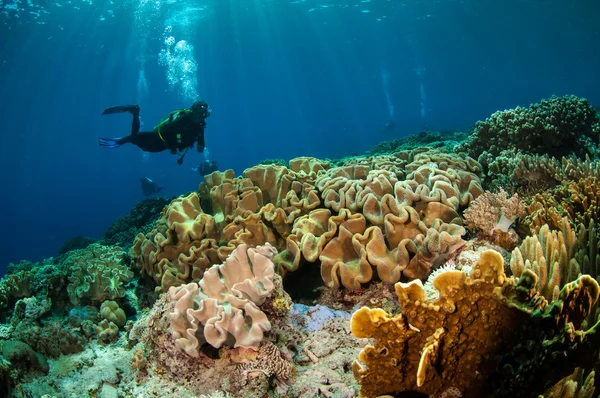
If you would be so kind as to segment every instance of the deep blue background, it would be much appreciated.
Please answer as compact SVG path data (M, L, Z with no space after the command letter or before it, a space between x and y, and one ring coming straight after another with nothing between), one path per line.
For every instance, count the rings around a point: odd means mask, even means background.
M380 141L428 129L464 129L497 110L527 105L550 95L576 94L600 106L600 34L595 20L600 10L597 0L514 1L408 1L290 1L258 0L154 1L152 7L138 0L118 7L106 0L47 3L35 0L19 12L0 5L0 167L0 210L0 275L7 262L53 256L66 239L79 234L99 238L114 219L125 214L143 198L138 178L148 176L167 187L166 195L177 195L197 188L201 177L189 169L203 159L201 154L189 153L183 166L177 166L175 157L165 153L144 156L133 146L108 151L98 147L97 137L126 135L130 127L129 115L99 116L105 106L140 101L145 127L152 127L165 112L190 105L169 86L157 56L163 47L165 22L175 15L174 35L191 43L198 66L196 90L213 108L206 132L206 146L222 168L233 168L238 174L265 158L290 158L298 156L337 157L367 150ZM390 136L381 132L389 117L381 71L389 72L388 92L395 111L396 128ZM141 56L144 60L149 95L140 98L137 87ZM420 84L426 91L426 120L421 117ZM182 25L187 8L190 24ZM421 77L415 71L424 67Z

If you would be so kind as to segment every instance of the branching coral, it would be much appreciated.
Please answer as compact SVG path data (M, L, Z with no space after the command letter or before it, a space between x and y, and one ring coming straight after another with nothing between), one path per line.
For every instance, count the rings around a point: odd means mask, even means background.
M581 368L577 368L573 374L563 379L538 398L593 398L595 389L594 384L595 372L591 371L584 379L584 373Z
M152 224L158 219L163 208L170 203L173 198L153 197L144 200L138 203L131 211L129 215L120 218L113 222L105 233L101 243L105 245L117 245L126 250L129 250L137 234L141 232L145 233L152 229Z
M514 149L533 154L547 154L553 156L565 156L571 154L583 155L594 152L594 145L598 143L600 129L596 112L586 99L570 96L559 97L553 96L527 108L518 107L514 109L496 112L484 121L477 122L474 132L465 143L458 146L455 150L467 152L470 156L477 158L485 151L495 156L505 149Z
M468 229L479 232L485 237L495 243L509 249L516 244L518 238L515 232L511 228L512 224L519 218L526 214L524 204L516 193L512 197L508 198L505 191L501 188L500 192L494 194L488 191L474 200L464 212L465 224Z
M576 279L581 272L581 268L575 257L577 246L577 238L566 217L562 224L562 231L553 231L546 225L542 226L538 234L526 238L520 246L513 251L510 263L511 272L517 277L521 276L526 269L530 269L538 276L536 287L537 291L549 300L556 299L562 287L567 283Z

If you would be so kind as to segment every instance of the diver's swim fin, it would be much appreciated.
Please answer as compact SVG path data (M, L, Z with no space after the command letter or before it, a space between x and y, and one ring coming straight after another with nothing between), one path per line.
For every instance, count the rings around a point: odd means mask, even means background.
M129 138L131 137L127 136L126 137L118 138L99 138L99 143L100 147L107 148L117 148L121 146L126 143L130 142Z
M140 109L139 105L125 105L121 106L116 106L110 107L106 109L102 112L102 115L113 114L128 112L132 114L138 114Z

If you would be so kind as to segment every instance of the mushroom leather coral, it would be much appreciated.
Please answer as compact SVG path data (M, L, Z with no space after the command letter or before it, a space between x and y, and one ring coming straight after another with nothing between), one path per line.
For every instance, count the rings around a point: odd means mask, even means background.
M246 245L239 245L222 265L216 265L207 270L200 282L170 288L168 292L170 299L176 301L174 309L170 316L173 337L177 348L194 357L198 357L200 345L205 341L217 348L225 344L241 347L257 348L262 340L264 332L270 330L271 326L267 316L258 308L273 291L274 266L271 260L277 250L267 243L263 247L250 248Z
M429 303L420 280L394 285L403 313L392 317L381 309L362 308L353 314L351 321L351 331L358 338L375 338L374 345L366 345L353 366L354 375L361 385L361 396L368 397L412 391L436 397L451 388L456 389L467 397L531 397L542 393L551 385L572 372L577 364L593 364L598 354L599 337L595 330L600 322L588 330L581 330L584 318L588 315L598 299L600 288L595 280L586 275L563 287L557 300L549 304L535 292L536 275L527 269L520 279L505 277L502 255L490 249L482 254L469 277L460 271L445 271L434 278L434 287L440 291L439 299ZM544 384L537 380L548 380Z

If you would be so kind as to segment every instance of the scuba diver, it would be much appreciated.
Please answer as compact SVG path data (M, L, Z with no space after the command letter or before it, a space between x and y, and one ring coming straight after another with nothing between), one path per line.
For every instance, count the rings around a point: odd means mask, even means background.
M156 183L151 179L147 177L143 177L142 179L141 177L141 187L143 192L145 196L149 196L162 191L166 189Z
M215 171L218 171L218 165L216 161L209 160L205 160L204 162L194 167L192 167L192 171L197 172L203 177L204 176L210 174Z
M133 117L132 126L130 135L118 138L99 138L100 146L106 148L116 148L128 143L132 143L146 152L161 152L167 149L174 155L178 150L183 153L176 163L182 164L186 153L196 142L198 152L203 152L205 144L204 139L205 119L210 116L210 110L206 101L196 101L188 108L173 111L166 114L150 132L140 132L139 105L116 106L105 109L102 115L130 112Z
M390 133L394 130L395 126L395 125L394 121L390 119L386 124L383 129L382 131L385 133Z

